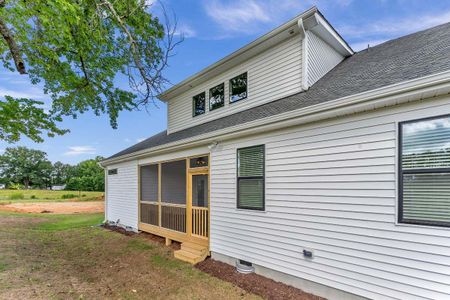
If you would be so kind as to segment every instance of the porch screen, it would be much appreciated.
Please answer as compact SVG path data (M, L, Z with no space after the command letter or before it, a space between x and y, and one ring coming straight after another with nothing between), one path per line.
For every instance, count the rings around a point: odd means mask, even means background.
M158 165L148 165L140 167L140 185L141 201L147 201L158 202Z
M162 169L161 170L161 187L162 193L161 198L161 202L166 203L175 204L179 204L186 205L186 160L180 160L161 164Z
M399 222L428 225L445 226L450 226L450 116L400 123L400 151L399 178L400 182L399 191Z

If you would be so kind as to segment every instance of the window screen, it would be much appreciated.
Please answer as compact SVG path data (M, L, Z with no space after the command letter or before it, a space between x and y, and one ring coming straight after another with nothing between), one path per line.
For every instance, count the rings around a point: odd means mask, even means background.
M224 83L223 83L219 85L214 87L209 90L209 109L212 110L225 106L224 105L225 90Z
M140 183L141 201L151 201L158 202L158 165L148 165L140 167Z
M179 204L186 204L186 160L180 160L161 164L161 201L166 203Z
M247 73L243 73L243 74L237 76L231 79L229 83L230 95L230 101L231 103L247 98Z
M400 123L400 134L399 193L399 222L416 224L450 226L450 116Z
M206 95L205 97L205 92L203 92L193 97L193 115L194 117L205 113L205 101Z
M264 180L265 182L264 173L265 156L264 145L238 149L237 154L237 207L246 209L263 210L265 209L264 196Z

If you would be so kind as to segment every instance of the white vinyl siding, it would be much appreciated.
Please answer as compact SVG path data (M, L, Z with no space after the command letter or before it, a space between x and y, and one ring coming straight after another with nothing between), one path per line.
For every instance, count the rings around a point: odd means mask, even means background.
M450 110L450 97L445 97L371 112L241 139L222 142L211 154L211 228L210 251L249 261L255 264L359 295L377 299L450 299L450 230L446 228L397 224L397 122L439 115ZM236 148L265 144L266 154L266 211L261 212L236 209ZM304 248L314 251L313 259L304 259L302 252Z
M216 77L212 78L206 82L170 100L168 104L168 132L171 133L177 131L203 123L253 107L297 93L301 91L301 41L298 35L281 43ZM192 116L192 97L202 92L209 92L209 89L222 83L225 83L225 102L223 107L210 111L208 104L205 114L199 115L195 117ZM229 97L229 80L234 77L248 71L248 98L230 104ZM209 94L205 97L209 100Z
M307 71L308 85L311 86L343 60L345 58L328 44L312 32L307 30L307 43L308 47L307 56Z
M118 221L122 225L131 227L137 230L138 224L138 175L137 162L134 161L108 166L108 169L117 169L118 173L115 175L109 175L107 179L107 183L106 190L107 188L106 211L106 219L109 221Z

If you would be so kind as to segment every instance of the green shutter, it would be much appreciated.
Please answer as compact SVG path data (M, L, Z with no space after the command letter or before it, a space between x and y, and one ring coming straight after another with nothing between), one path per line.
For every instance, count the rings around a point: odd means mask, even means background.
M243 208L260 210L264 210L264 146L254 146L256 147L243 148L238 150L238 188L238 208Z

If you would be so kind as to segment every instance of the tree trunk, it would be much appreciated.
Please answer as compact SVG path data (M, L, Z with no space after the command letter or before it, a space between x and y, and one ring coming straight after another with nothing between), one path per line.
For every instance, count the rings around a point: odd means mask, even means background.
M29 187L29 179L27 178L25 179L24 180L24 187L27 191Z

